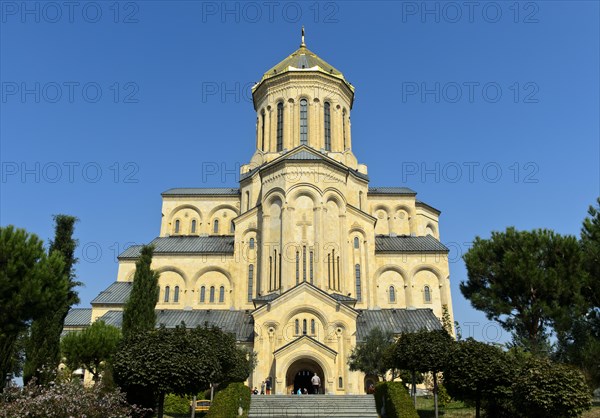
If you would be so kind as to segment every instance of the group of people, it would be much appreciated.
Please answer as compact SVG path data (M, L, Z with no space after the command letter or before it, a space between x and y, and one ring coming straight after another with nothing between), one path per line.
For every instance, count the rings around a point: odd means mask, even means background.
M261 386L260 393L257 387L254 387L253 391L251 392L255 395L270 395L272 386L271 378L270 376L265 379L265 380L261 382Z
M260 392L256 386L251 392L255 395L270 395L272 386L271 378L270 376L265 379L266 380L261 382L261 387ZM311 379L311 383L313 387L313 394L319 394L319 390L321 385L321 381L316 372ZM299 388L296 392L297 395L307 395L309 391L305 388Z

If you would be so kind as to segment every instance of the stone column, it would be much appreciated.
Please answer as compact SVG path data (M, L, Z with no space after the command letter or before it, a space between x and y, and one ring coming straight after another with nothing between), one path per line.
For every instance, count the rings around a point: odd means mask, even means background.
M270 286L269 281L269 255L270 247L268 242L269 238L268 229L270 222L270 215L263 213L262 218L261 236L259 245L260 247L258 254L260 261L260 268L257 273L257 277L260 277L260 288L257 288L257 292L263 295L267 293Z
M346 223L347 219L345 213L340 213L339 218L339 222L340 252L340 262L338 266L340 279L339 282L339 291L341 294L345 294L345 287L344 285L347 268L344 267L348 265L347 248L347 227Z
M295 116L295 104L292 98L286 103L286 107L284 122L284 135L283 148L288 150L292 149L297 137L297 122ZM285 121L287 119L287 124Z
M271 110L269 105L265 111L265 149L262 151L268 152L272 151L271 150L271 124L270 126L271 120Z
M281 267L281 271L279 272L281 279L281 290L282 292L288 289L295 284L295 251L291 249L295 248L294 241L294 236L295 228L293 224L294 216L294 208L287 204L282 207L282 218L281 223L282 229L280 250L282 254ZM291 254L293 251L294 255Z
M314 285L322 289L326 289L326 280L327 282L326 271L327 266L326 263L327 255L325 249L325 241L326 237L323 236L323 214L327 209L320 204L313 209L314 241L313 247L315 248L314 277Z
M309 138L309 144L318 150L324 148L324 144L323 139L321 134L320 119L319 114L320 116L321 104L319 99L314 99L313 102L309 102L309 116L308 124L309 132L308 130Z

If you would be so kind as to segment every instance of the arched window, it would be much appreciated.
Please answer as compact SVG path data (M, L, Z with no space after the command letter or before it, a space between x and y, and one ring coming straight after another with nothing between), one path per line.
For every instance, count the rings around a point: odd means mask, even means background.
M395 303L396 301L395 289L394 286L390 286L389 289L389 302L391 303Z
M344 378L340 377L338 379L338 386L340 389L343 388L343 379Z
M175 222L175 231L174 229L175 234L178 234L180 230L180 222L181 221L177 220Z
M179 286L175 286L174 291L174 300L173 300L176 304L179 300Z
M249 243L249 249L254 249L255 245L255 240L254 238L250 238Z
M219 288L219 303L224 303L225 291L224 285Z
M424 288L423 295L424 293L424 302L427 303L431 303L431 296L430 287L426 285Z
M330 108L330 104L329 102L325 102L324 107L324 123L325 145L325 150L330 151L331 151L331 123Z
M295 321L295 333L297 336L300 332L299 325L299 321L297 318Z
M342 120L343 138L343 146L345 150L347 146L346 129L346 110L344 107L342 114Z
M316 327L315 320L313 319L311 319L311 334L314 335L316 334Z
M307 135L308 127L307 119L308 113L307 109L308 105L307 99L301 99L300 102L300 144L308 145Z
M283 104L284 103L280 102L277 105L277 132L276 130L277 138L277 142L276 144L277 148L277 152L279 152L283 150Z
M354 247L355 249L359 249L359 239L360 238L356 237L354 239Z
M215 219L213 222L213 233L218 234L219 232L219 223L218 219Z
M252 302L253 292L253 283L254 269L254 265L250 264L248 268L248 289L247 300L248 302Z
M164 298L164 302L169 302L170 296L170 287L168 286L165 287Z
M360 265L356 263L355 268L355 275L356 283L355 281L356 293L356 297L359 302L360 302L362 298L361 285L361 272Z
M196 227L197 223L196 220L192 220L191 224L191 228L190 232L193 234L196 233Z
M303 335L306 335L307 333L307 320L305 319L303 319Z
M230 233L234 233L235 229L235 225L233 221L233 219L230 223Z
M264 152L265 148L265 112L266 111L262 110L261 115L261 148Z
M205 301L205 286L202 286L200 289L200 303L204 303Z
M210 287L209 301L210 303L214 303L215 301L215 287L213 286Z

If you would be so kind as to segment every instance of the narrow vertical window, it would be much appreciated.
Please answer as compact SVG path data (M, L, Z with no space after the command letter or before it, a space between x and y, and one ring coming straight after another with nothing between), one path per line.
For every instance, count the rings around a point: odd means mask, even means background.
M224 303L225 291L225 290L224 286L220 286L219 291L219 303Z
M305 319L303 319L303 327L302 332L303 330L303 335L306 335L307 333L307 320Z
M169 302L170 296L170 287L168 286L165 287L164 298L164 302Z
M200 303L204 303L205 301L205 286L202 286L200 289Z
M430 303L431 301L431 295L430 288L429 286L425 286L424 289L424 302L426 303Z
M265 113L264 109L261 113L261 150L264 151L265 149Z
M324 107L324 123L325 145L325 150L330 151L331 151L331 129L330 108L330 104L329 102L325 102Z
M311 335L315 335L316 333L316 327L315 320L313 319L311 319Z
M359 193L359 209L362 210L363 198L363 193L361 190Z
M331 275L331 254L328 254L327 258L328 274L328 284L329 288L332 288Z
M277 152L279 152L283 150L283 103L279 102L277 105Z
M307 109L308 105L306 104L308 103L306 99L301 99L300 102L300 145L307 145L308 143L307 135L308 127L307 118L308 114Z
M300 275L299 274L299 270L300 256L298 250L296 253L296 270L295 268L296 276L296 284L299 284L299 279Z
M192 220L191 224L191 228L190 232L193 234L196 233L196 227L197 223L196 220Z
M340 377L338 379L338 386L340 389L343 388L343 379L344 378Z
M230 223L230 233L234 233L235 229L235 225L233 221L233 219Z
M219 232L219 223L218 219L215 219L213 222L213 233L218 234Z
M342 120L343 138L343 144L344 150L345 150L347 146L346 129L346 109L343 109L342 116Z
M303 246L303 257L302 261L303 273L303 281L306 281L307 279L307 257L306 246Z
M249 249L254 249L255 245L255 240L254 238L250 238L249 243Z
M314 266L313 268L314 258L313 251L310 251L310 283L313 284L314 272Z
M212 286L210 288L209 302L212 303L216 302L215 301L215 288L216 287Z
M180 230L180 222L181 221L177 220L175 222L175 231L174 229L175 234L178 234Z
M174 298L173 300L176 304L179 300L179 286L175 286L174 291Z
M296 335L300 334L299 324L299 320L297 318L295 321L295 333Z
M396 301L395 288L392 286L390 286L389 289L389 302L391 303L395 303Z
M337 289L336 284L336 264L335 249L333 249L332 252L332 275L333 289ZM338 268L339 270L339 265Z
M252 302L253 292L254 270L254 265L250 264L248 270L248 289L247 300L248 302Z
M360 265L356 263L355 267L355 271L356 285L355 283L356 291L356 297L359 302L362 300L361 283L361 276Z
M250 195L249 191L247 191L245 192L246 202L246 210L247 212L250 208Z
M341 290L341 286L340 271L340 256L338 256L337 259L337 263L338 267L337 272L337 286L336 288L338 291Z
M360 238L356 237L354 239L354 247L355 249L359 249L359 239Z

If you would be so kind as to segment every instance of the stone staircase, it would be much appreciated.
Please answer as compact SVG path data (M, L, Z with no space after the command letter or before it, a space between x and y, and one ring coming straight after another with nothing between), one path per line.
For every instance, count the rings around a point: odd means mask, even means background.
M252 395L249 413L249 418L303 418L307 417L316 418L378 418L374 397L370 395L259 395Z

